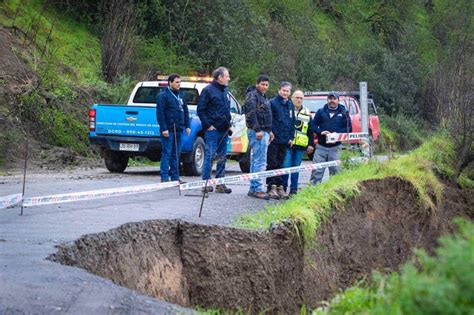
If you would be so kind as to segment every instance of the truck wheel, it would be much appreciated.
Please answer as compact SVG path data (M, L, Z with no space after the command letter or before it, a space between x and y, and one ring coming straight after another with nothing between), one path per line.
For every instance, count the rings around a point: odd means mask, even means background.
M191 151L183 164L184 170L186 175L191 176L199 176L202 174L204 161L205 143L202 137L198 137L194 140L192 151Z
M249 144L247 152L240 158L239 163L240 168L243 173L249 173L250 171L251 153L251 148Z
M105 154L104 158L106 167L110 172L115 173L121 173L125 170L128 165L128 161L129 159L128 155L127 155L122 152L110 151L106 151Z

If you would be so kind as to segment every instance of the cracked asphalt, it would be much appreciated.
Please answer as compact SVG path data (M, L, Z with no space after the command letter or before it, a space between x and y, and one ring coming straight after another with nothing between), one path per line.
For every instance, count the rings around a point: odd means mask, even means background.
M0 314L7 314L157 314L191 313L192 311L127 289L78 268L65 266L46 260L47 256L56 251L55 245L71 242L85 234L101 232L131 222L154 219L179 219L204 224L231 225L236 216L261 209L266 205L278 202L260 200L246 196L249 183L243 182L230 185L234 192L229 195L211 193L205 201L202 217L198 217L201 198L180 196L177 189L173 188L155 192L110 198L25 208L23 217L19 215L21 208L17 207L0 210ZM59 172L51 171L29 172L27 176L25 196L29 197L72 192L155 183L159 181L159 170L155 167L129 167L124 174L111 174L105 168L89 169L77 169ZM0 176L0 196L22 192L22 175L18 173L7 176ZM226 176L235 175L240 173L237 163L228 163ZM309 178L309 173L301 173L300 184L306 183ZM200 180L196 177L181 177L186 181ZM188 192L198 194L199 190Z

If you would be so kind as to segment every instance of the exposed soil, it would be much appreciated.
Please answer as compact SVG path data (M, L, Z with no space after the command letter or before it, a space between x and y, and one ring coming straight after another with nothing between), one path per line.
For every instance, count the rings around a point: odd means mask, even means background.
M338 291L369 275L373 269L385 271L395 270L412 256L414 248L425 248L431 250L435 247L439 236L453 231L452 217L461 216L474 219L472 191L462 191L451 186L446 187L443 200L434 214L424 211L418 206L414 190L409 183L395 178L363 182L360 196L350 199L344 211L334 211L316 233L316 247L305 252L291 225L282 225L268 231L253 231L214 226L208 226L176 221L149 221L127 224L104 233L83 236L73 244L60 246L57 254L53 255L49 259L69 265L81 267L93 273L112 280L116 283L158 298L185 306L197 306L232 310L243 309L255 313L265 310L270 313L298 313L302 304L312 307L321 301L329 298Z
M473 193L446 185L442 200L432 215L418 206L414 189L408 182L395 178L387 178L382 180L371 180L362 184L360 196L350 200L344 211L336 211L325 221L316 234L316 248L306 253L306 261L304 273L305 298L307 305L314 306L319 301L328 299L341 288L346 288L358 280L370 275L371 270L389 271L395 270L412 256L414 248L422 248L432 251L437 245L437 240L440 236L454 231L453 218L459 216L474 219Z
M286 226L282 225L272 231L259 232L222 227L193 224L180 221L155 220L127 224L104 233L83 236L71 246L61 246L57 254L53 255L50 259L69 265L79 266L93 273L112 280L116 283L164 300L186 306L202 306L207 308L244 309L254 313L264 310L272 312L296 313L302 300L303 247Z

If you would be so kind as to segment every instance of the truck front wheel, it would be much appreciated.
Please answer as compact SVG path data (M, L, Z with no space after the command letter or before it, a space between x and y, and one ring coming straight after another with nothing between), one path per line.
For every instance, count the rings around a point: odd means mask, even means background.
M186 158L183 164L184 170L187 176L199 176L202 174L204 161L205 143L202 137L197 137L194 142L192 150Z
M245 173L250 173L251 154L251 149L250 145L249 145L246 153L242 155L242 156L239 161L239 165L242 172Z
M129 159L128 155L122 152L112 151L105 151L104 158L105 163L106 167L110 172L115 173L121 173L125 170L128 165L128 161Z

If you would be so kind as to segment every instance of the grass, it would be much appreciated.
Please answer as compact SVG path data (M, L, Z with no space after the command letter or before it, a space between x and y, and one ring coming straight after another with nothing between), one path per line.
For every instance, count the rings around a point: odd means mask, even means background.
M269 206L258 212L239 217L235 223L239 227L255 229L266 229L273 223L279 223L289 220L296 223L298 228L296 232L303 236L304 240L310 245L314 239L314 234L322 222L335 210L343 210L348 199L360 193L360 184L365 181L375 179L381 179L387 177L396 177L407 181L412 184L417 194L420 208L431 214L436 210L435 204L441 199L443 186L434 172L447 175L453 172L450 162L454 151L450 139L443 135L437 135L428 141L418 149L402 157L383 163L372 161L365 165L360 165L341 172L320 185L312 185L305 188L296 196L281 204Z
M18 28L22 33L28 35L24 40L34 43L33 57L30 61L32 68L36 71L37 63L41 59L56 66L63 65L61 76L66 79L85 84L89 84L100 81L101 53L99 40L88 31L84 25L67 16L63 12L59 12L51 6L44 5L44 1L38 0L27 1L15 0L7 0L2 5L3 9L0 15L0 24L5 26Z

